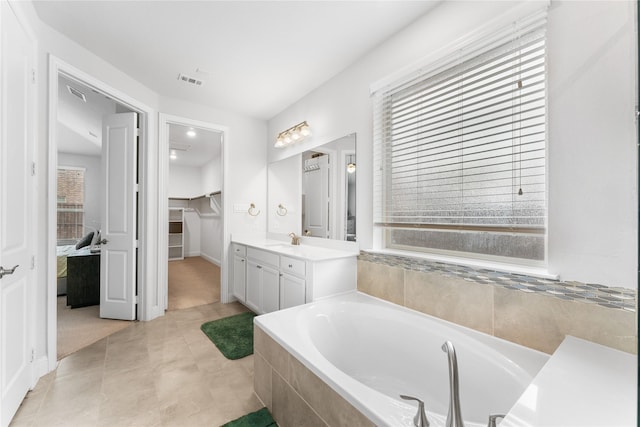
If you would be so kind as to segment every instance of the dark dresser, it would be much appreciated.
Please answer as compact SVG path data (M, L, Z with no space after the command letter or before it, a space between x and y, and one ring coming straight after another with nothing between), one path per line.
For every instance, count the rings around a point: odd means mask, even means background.
M71 255L67 257L67 305L75 308L93 305L98 305L100 302L100 254L87 252Z

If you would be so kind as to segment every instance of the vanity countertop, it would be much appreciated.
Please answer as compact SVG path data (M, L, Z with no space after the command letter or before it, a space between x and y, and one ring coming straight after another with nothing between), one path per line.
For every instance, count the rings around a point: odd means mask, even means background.
M354 257L360 253L355 250L347 250L317 246L303 242L297 246L291 245L290 241L286 241L252 236L232 236L232 243L235 243L292 257L312 261L320 261L343 258Z
M637 382L637 356L577 338L568 335L503 420L499 423L499 427L560 426L636 426Z

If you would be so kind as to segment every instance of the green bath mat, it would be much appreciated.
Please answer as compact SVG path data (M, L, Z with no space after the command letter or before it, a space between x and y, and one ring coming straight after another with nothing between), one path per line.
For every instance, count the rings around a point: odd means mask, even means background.
M222 353L227 358L233 360L239 359L247 356L253 353L253 319L256 315L251 312L246 312L240 314L208 322L202 324L201 329L210 339Z
M275 421L272 417L267 408L266 407L254 412L246 415L223 425L222 427L277 427L277 423Z

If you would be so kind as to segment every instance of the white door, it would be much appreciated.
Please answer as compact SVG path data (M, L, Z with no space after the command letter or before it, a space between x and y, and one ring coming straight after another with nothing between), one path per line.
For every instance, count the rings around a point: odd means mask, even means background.
M295 306L305 304L306 282L304 279L284 273L280 273L280 310Z
M137 226L136 222L137 200L137 113L122 113L106 116L103 120L102 156L102 225L100 305L100 317L127 320L134 320L136 316L136 248Z
M29 388L32 374L32 341L31 326L34 322L32 287L33 277L31 259L34 249L32 234L34 228L33 207L34 178L32 174L32 136L29 132L34 128L31 113L33 106L32 96L33 90L31 59L32 47L30 40L6 1L2 1L0 6L1 48L0 167L0 264L3 268L0 272L0 369L0 426L8 425Z
M319 168L304 172L305 188L305 222L303 225L303 234L316 237L329 238L329 211L330 207L329 203L329 155L324 155L318 158L318 162Z
M276 269L266 266L264 266L262 270L262 303L261 305L262 313L267 313L279 310L279 273Z

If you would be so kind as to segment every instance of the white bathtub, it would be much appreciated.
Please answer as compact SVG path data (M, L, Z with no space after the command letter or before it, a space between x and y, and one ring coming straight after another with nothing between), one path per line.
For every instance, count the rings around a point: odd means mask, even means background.
M444 426L449 403L448 363L446 354L441 349L441 345L448 339L456 348L459 370L461 408L466 426L487 426L488 414L506 414L548 359L548 355L359 293L353 292L297 307L256 317L255 323L346 400L378 426L412 426L417 405L401 400L399 394L412 395L424 400L427 414L432 426Z

